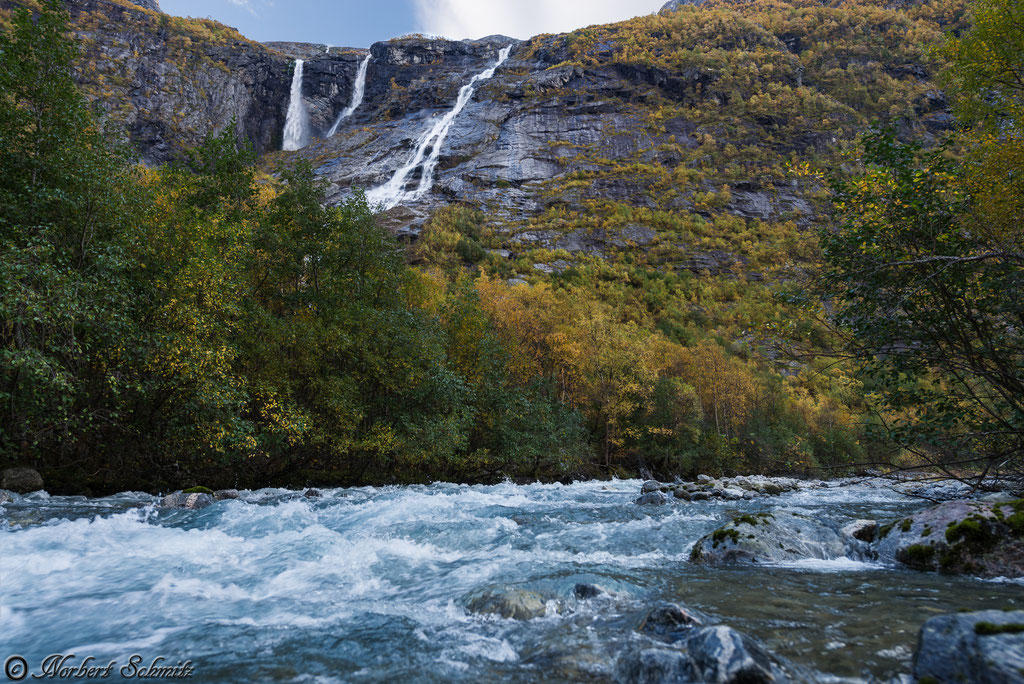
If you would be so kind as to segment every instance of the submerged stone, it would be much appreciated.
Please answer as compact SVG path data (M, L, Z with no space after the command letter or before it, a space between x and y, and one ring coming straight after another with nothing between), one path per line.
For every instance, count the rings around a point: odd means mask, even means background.
M638 505L663 505L668 502L667 498L660 492L650 492L643 494L634 501Z
M473 598L467 605L469 611L481 614L496 614L508 619L527 620L543 616L546 612L546 603L543 596L534 591L518 589L491 590Z
M606 593L603 589L595 585L582 583L577 583L573 589L573 594L576 599L583 600L595 598Z

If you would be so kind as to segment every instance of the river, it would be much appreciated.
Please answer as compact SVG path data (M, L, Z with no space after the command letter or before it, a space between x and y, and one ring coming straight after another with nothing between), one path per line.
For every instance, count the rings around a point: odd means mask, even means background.
M616 656L637 638L634 628L648 609L662 599L682 603L762 640L773 653L821 674L823 682L846 676L880 681L908 671L920 624L933 615L967 609L1024 607L1021 584L926 574L849 559L807 562L775 567L707 568L686 561L694 542L738 513L782 509L840 522L867 517L886 520L928 505L880 486L849 484L736 502L708 501L649 507L634 504L641 482L613 481L567 485L423 486L323 490L323 498L307 499L287 490L259 490L199 511L157 509L158 498L133 492L99 499L33 494L0 506L0 657L18 653L35 673L46 656L59 652L124 665L131 654L191 663L194 681L256 682L403 681L528 681L601 680L611 678ZM555 595L545 616L523 622L467 612L467 599L478 592L505 585L535 589ZM572 590L577 583L595 584L607 592L595 598L575 600Z

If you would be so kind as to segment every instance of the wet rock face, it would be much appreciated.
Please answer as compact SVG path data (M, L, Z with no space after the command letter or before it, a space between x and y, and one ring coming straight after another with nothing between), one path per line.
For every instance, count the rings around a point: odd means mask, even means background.
M15 493L22 494L30 493L44 489L44 482L39 472L31 468L23 467L17 467L4 470L0 476L0 489L9 490Z
M546 611L546 604L545 599L539 592L517 589L492 590L475 597L469 601L467 607L470 612L482 614L495 614L505 618L521 620L526 620L543 616Z
M195 34L165 21L156 0L131 0L138 9L108 0L66 0L75 36L84 53L74 77L89 98L95 102L114 126L124 131L144 162L157 164L179 157L184 149L198 145L209 133L222 131L233 119L237 122L239 141L250 141L258 153L280 148L290 86L290 59L227 32L213 41L206 33ZM0 0L0 8L9 9L18 4L12 0Z
M768 652L760 642L726 625L702 626L700 621L678 606L668 604L653 610L641 629L656 635L668 645L649 644L629 649L620 655L615 664L615 681L631 684L657 684L673 682L711 682L723 684L764 684L794 681L788 665ZM661 631L649 629L652 624L670 627Z
M925 571L939 571L954 574L969 574L987 577L1024 577L1024 500L997 502L959 500L950 501L887 524L879 528L876 548L880 558L900 562L912 568Z
M308 113L311 132L314 139L324 137L333 126L339 115L350 104L359 65L369 52L364 49L332 47L320 44L271 42L264 45L292 59L304 59L302 90ZM294 62L290 60L289 75L294 68Z
M187 493L178 491L168 495L163 498L160 504L160 508L167 509L175 509L200 510L213 504L216 501L213 495L205 493Z
M845 556L849 552L848 544L838 530L803 516L778 511L776 512L740 516L697 542L691 554L691 562L709 564L754 563L789 561L808 559L833 559Z
M976 682L980 684L991 684L1021 681L1024 670L1024 611L1003 611L992 610L972 613L961 613L935 617L924 623L919 636L919 643L914 662L914 676L918 682Z

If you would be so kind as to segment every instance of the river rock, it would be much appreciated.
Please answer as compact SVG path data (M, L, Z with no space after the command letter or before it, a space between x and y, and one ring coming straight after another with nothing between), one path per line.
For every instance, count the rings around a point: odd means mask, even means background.
M615 681L625 684L666 684L672 682L689 682L696 681L697 666L686 652L666 647L652 647L654 648L632 649L618 658L615 665Z
M670 638L674 635L690 629L703 623L703 619L696 614L673 603L663 603L650 610L644 617L636 630L658 636Z
M5 490L0 490L0 504L11 502L15 500L16 493Z
M638 505L663 505L668 502L667 498L660 492L650 492L643 494L634 501Z
M616 681L626 683L658 684L674 682L712 682L720 684L765 684L791 681L784 665L755 640L728 626L719 625L708 627L695 627L687 631L684 636L668 647L634 648L619 656L615 668Z
M657 481L651 480L646 482L642 485L641 492L643 494L654 492L659 492L664 490L666 487Z
M241 498L237 489L226 489L224 490L218 490L214 492L213 496L216 501L227 500L236 500Z
M313 488L305 490L303 496L306 498L321 498L324 496L320 490Z
M186 493L178 491L164 497L161 502L160 507L164 509L176 509L199 510L212 505L215 501L213 495L205 493Z
M43 480L39 472L34 469L25 467L16 467L3 470L0 480L0 486L4 489L12 491L19 494L24 494L42 490L44 489L44 485Z
M576 599L581 600L585 600L595 598L606 593L601 587L595 585L583 583L577 583L573 589L573 594Z
M1024 500L1001 502L958 500L943 503L880 527L875 548L880 558L901 563L915 569L925 571L940 571L952 574L971 574L986 577L1023 577L1024 571Z
M841 528L841 533L850 538L869 543L875 539L879 527L877 521L860 519L850 523Z
M546 612L546 605L545 598L537 592L528 590L516 589L505 589L501 590L491 590L473 598L467 605L469 611L481 614L496 614L508 619L527 620L543 616Z
M999 684L1024 681L1024 611L1009 611L990 610L977 612L943 615L929 619L922 627L914 663L914 676L920 684L946 682L975 682L981 684Z
M691 553L691 562L710 564L735 563L766 563L807 559L832 559L847 555L847 545L836 529L804 516L783 512L739 516L726 525L698 540Z
M685 647L696 666L699 681L734 684L766 684L786 679L767 650L755 640L727 626L721 625L696 629L685 641Z

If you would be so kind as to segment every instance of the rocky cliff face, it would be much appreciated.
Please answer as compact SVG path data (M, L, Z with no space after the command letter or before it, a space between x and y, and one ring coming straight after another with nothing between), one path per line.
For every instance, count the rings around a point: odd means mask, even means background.
M143 0L67 0L85 53L79 80L114 120L121 123L148 162L164 162L236 118L240 133L262 153L280 149L295 59L305 59L303 90L315 139L303 151L270 155L271 168L305 157L329 183L331 203L384 183L410 159L421 136L452 108L463 85L494 63L500 48L512 44L511 55L491 79L481 84L444 141L431 191L389 212L389 223L413 238L435 209L456 202L485 210L492 251L521 265L538 261L536 274L559 271L581 259L606 259L637 251L647 266L756 280L781 275L809 257L797 236L821 218L820 187L790 173L795 161L828 163L874 119L895 121L907 132L936 135L952 125L943 95L931 81L935 66L921 45L938 39L942 29L958 21L962 6L941 0L886 10L867 0L824 6L814 0L789 0L786 9L760 3L708 0L669 3L658 15L523 42L497 36L475 41L400 39L371 45L364 103L329 140L323 137L350 101L357 70L368 51L301 43L255 44L217 23L168 17Z
M654 264L713 275L746 271L754 280L796 255L767 251L748 238L700 235L699 226L738 219L741 232L800 232L820 219L820 187L790 174L792 161L830 158L877 117L899 121L906 132L937 133L951 125L944 97L930 81L933 67L911 42L897 36L876 53L859 43L858 35L828 34L827 22L850 22L849 11L807 4L805 22L779 22L769 31L755 10L691 7L618 25L515 43L509 60L480 89L456 121L442 149L439 168L430 193L389 212L394 226L411 236L437 207L460 202L484 209L497 235L491 246L513 256L539 250L569 259L603 257L640 246ZM494 62L498 49L514 40L496 38L473 43L402 39L372 46L364 104L330 140L317 140L296 154L312 161L320 175L330 181L332 203L386 182L412 155L420 136L451 108L463 84ZM894 10L875 14L867 32L938 30L937 25ZM326 84L308 84L304 90L315 113L342 104ZM314 113L314 125L323 131L327 117ZM352 65L339 79L347 91ZM831 40L831 54L821 52Z
M290 86L290 58L243 38L238 32L211 21L182 19L161 13L156 0L66 0L82 50L82 60L76 69L76 79L111 121L124 130L146 163L160 163L171 159L236 120L240 138L250 140L259 153L279 148ZM0 0L0 9L9 10L19 3L9 0Z

